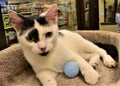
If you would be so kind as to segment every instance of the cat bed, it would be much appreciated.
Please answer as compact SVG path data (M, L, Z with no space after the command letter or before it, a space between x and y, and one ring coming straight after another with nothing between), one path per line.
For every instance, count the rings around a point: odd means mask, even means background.
M19 45L20 44L16 44L11 46L10 47L5 49L1 51L0 52L0 86L42 86L39 81L36 77L34 72L33 71L31 67L24 58L23 52ZM95 86L119 86L120 83L117 83L119 79L120 75L119 63L120 59L117 57L120 57L120 39L120 35L117 33L106 31L76 31L77 33L82 35L85 38L95 43L108 44L113 46L118 50L113 52L116 53L118 52L118 54L114 54L119 56L113 58L117 58L117 60L118 66L114 68L108 68L103 65L102 61L100 61L100 64L99 64L97 69L96 69L101 75L101 79L97 82ZM93 86L86 83L85 82L82 76L80 75L74 78L68 78L63 74L59 74L56 79L57 79L58 86ZM108 50L112 50L112 47L111 49Z

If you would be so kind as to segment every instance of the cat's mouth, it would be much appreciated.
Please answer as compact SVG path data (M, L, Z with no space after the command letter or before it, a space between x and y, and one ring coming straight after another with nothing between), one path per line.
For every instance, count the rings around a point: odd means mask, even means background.
M47 56L49 52L42 52L44 53L39 53L39 55L43 56Z

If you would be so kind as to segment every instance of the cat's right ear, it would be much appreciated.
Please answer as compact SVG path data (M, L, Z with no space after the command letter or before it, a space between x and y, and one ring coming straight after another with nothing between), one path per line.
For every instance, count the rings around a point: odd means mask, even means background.
M46 20L49 22L51 22L57 24L58 18L58 5L54 4L50 9L48 9L45 15Z
M13 27L16 31L17 32L19 32L21 28L21 27L23 24L23 19L15 12L11 10L9 10L8 15L9 13L9 17Z

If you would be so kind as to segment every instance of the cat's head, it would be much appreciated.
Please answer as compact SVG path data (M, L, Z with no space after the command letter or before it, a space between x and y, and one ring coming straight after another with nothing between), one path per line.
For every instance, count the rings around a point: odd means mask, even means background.
M9 11L9 15L12 25L14 28L17 34L18 39L19 41L22 45L24 47L27 49L31 50L34 53L38 54L42 56L46 56L51 50L52 49L53 49L55 44L56 44L58 34L58 30L57 23L58 19L57 17L58 7L57 5L53 5L52 7L45 12L43 13L39 16L25 17L20 15L13 11Z

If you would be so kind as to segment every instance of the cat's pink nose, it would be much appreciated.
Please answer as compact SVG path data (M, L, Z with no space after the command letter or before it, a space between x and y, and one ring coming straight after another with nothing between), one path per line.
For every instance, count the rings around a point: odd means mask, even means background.
M39 49L43 52L45 52L46 48L47 47L44 47Z

